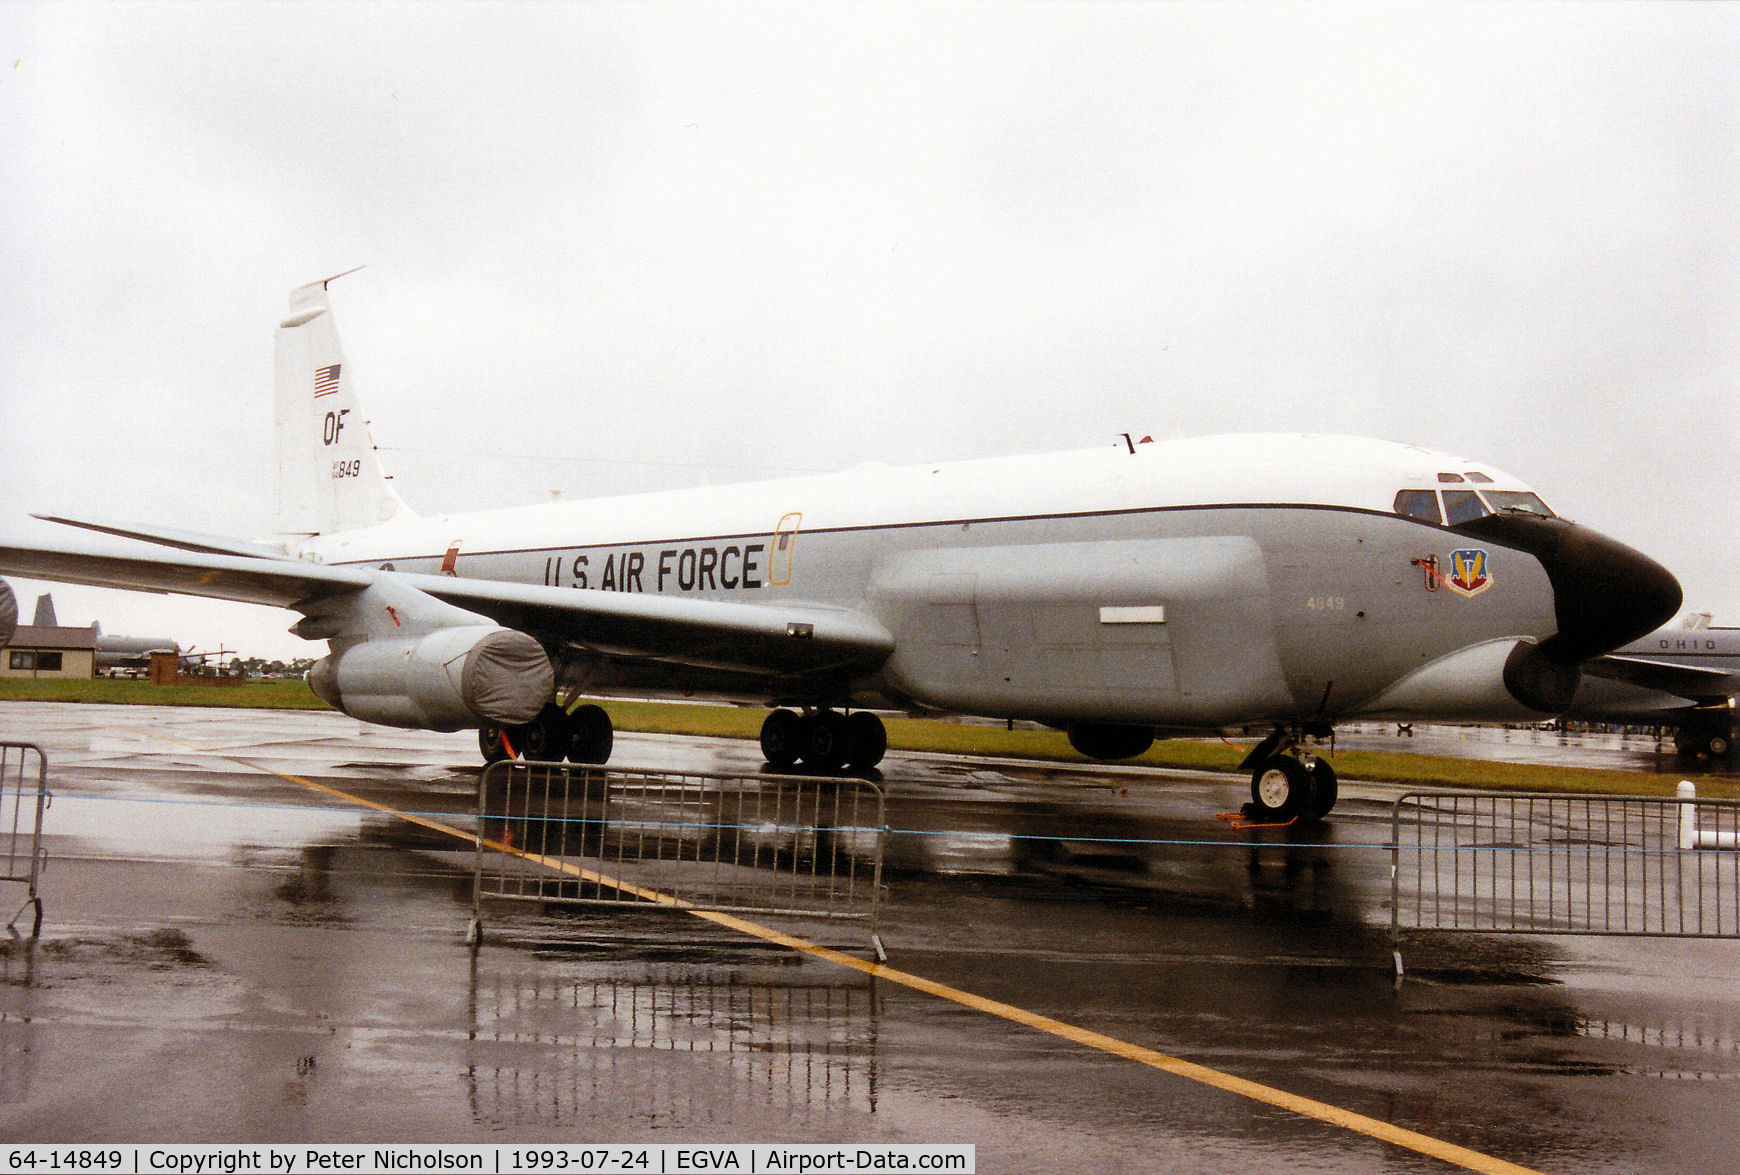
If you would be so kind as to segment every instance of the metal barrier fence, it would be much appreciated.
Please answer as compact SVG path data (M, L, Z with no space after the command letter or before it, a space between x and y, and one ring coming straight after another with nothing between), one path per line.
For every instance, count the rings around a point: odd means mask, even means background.
M12 931L27 907L33 911L31 938L39 936L42 918L42 904L37 892L43 854L41 842L43 817L47 802L46 755L38 745L26 743L0 742L0 869L0 882L22 883L27 887L27 896L6 927Z
M478 842L474 883L474 936L481 933L481 904L486 898L597 906L656 906L747 914L859 919L868 922L874 943L880 902L885 820L884 793L875 783L858 779L649 772L510 760L493 764L482 773L478 794Z
M1740 937L1740 855L1730 850L1740 839L1740 802L1697 799L1684 784L1678 798L1413 791L1396 799L1392 813L1391 938L1399 944L1401 930L1704 938Z

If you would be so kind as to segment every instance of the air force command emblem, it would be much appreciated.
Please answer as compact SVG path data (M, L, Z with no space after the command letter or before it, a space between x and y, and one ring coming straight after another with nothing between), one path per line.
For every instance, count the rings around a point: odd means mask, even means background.
M1465 596L1473 597L1492 586L1493 581L1487 551L1480 549L1459 549L1451 552L1452 574L1445 580L1451 588Z

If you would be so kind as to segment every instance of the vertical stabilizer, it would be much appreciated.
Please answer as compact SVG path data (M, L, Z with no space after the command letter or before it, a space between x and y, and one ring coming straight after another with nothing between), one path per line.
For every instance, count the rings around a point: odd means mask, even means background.
M411 515L382 470L356 394L352 373L344 359L327 294L328 278L295 289L289 297L290 312L276 331L276 460L277 526L282 534L322 534L377 525Z

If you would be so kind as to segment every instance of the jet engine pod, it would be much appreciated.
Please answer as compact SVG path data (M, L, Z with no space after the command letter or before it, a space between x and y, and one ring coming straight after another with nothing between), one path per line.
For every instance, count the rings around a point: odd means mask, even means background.
M542 647L529 635L503 628L479 625L444 628L421 637L360 642L319 660L309 672L309 684L315 694L340 711L364 721L407 728L449 731L485 724L511 727L531 720L549 699L554 686L554 671Z
M0 579L0 646L8 644L16 631L18 614L16 597L8 584Z
M1555 660L1533 642L1517 638L1504 638L1466 647L1429 663L1398 680L1358 711L1362 715L1391 717L1405 720L1482 722L1533 721L1568 709L1580 675L1576 665Z

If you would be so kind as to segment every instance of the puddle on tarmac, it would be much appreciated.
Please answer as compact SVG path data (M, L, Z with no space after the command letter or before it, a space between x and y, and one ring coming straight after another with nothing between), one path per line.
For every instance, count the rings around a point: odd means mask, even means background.
M165 792L100 795L55 793L46 827L52 834L51 857L79 856L212 861L229 860L240 847L263 846L297 850L307 844L354 837L363 825L364 812L185 797Z

